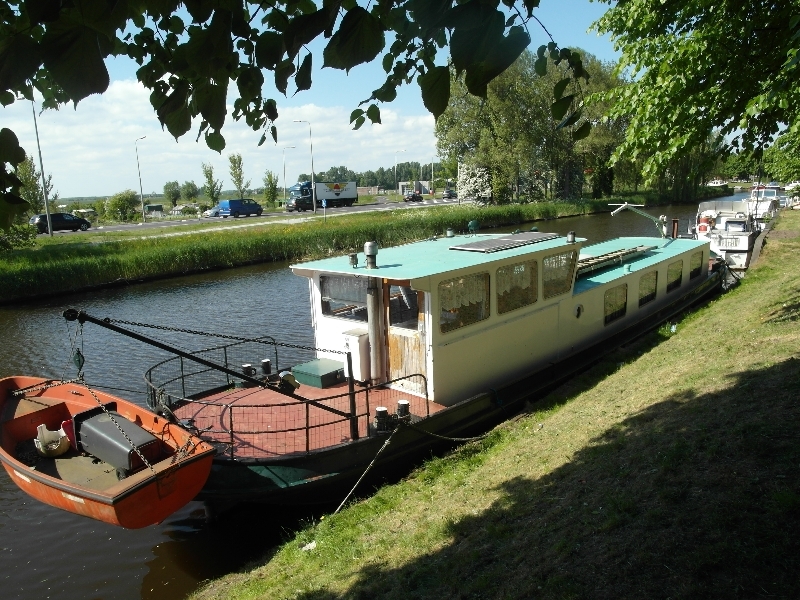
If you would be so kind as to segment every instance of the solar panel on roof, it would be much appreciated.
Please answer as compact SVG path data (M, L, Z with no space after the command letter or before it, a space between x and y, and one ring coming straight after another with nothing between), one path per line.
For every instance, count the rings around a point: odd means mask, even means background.
M559 237L558 234L552 233L530 232L523 232L525 233L513 234L497 238L486 239L450 247L449 250L458 250L487 253L502 251L553 239Z

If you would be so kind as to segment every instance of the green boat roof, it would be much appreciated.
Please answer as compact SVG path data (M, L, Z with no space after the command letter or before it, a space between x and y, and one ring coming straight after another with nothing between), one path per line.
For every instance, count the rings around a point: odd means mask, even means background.
M367 270L363 251L358 253L358 267L351 267L347 255L295 264L290 267L298 271L315 271L338 274L369 276L398 280L415 280L492 263L512 257L521 257L547 250L572 247L563 236L491 252L462 251L450 249L454 246L514 238L513 234L478 234L434 238L398 246L380 249L377 256L377 269ZM665 239L650 237L625 237L610 240L580 248L580 258L594 257L620 250L645 246L654 248L645 254L625 262L634 271L646 269L662 261L667 257L685 252L690 249L707 245L707 242L687 239ZM616 265L595 272L578 280L575 287L575 294L618 278L624 271L624 265ZM576 238L577 243L584 242L586 238Z
M363 251L358 253L358 264L356 268L350 267L348 255L290 265L292 269L351 275L364 275L399 280L414 280L495 262L499 260L572 245L567 243L566 238L561 236L504 250L486 253L482 252L451 250L453 246L485 241L513 238L515 234L476 234L433 238L404 245L380 249L377 256L377 269L367 269ZM585 241L584 237L575 239L579 242Z
M625 266L629 264L630 272L634 272L648 269L670 257L680 254L692 249L708 246L708 242L690 239L681 239L641 237L626 237L613 239L581 248L580 258L595 257L620 250L644 246L653 247L650 251L637 257L627 260L623 263L597 271L580 278L575 284L574 293L578 294L597 286L605 284L619 277L625 272Z

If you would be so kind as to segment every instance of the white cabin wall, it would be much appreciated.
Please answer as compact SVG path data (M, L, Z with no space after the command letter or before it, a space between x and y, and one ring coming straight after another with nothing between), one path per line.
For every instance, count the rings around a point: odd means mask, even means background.
M572 298L572 290L542 301L542 259L555 253L551 249L534 255L512 257L506 260L431 278L430 334L429 377L436 392L435 401L440 404L449 405L491 388L506 384L556 360L566 346L559 333L559 324L563 318L561 304ZM490 277L490 318L443 334L439 325L439 309L438 286L440 282L460 276L489 271ZM522 260L538 260L537 287L539 298L534 304L501 315L497 314L496 271L498 267L518 263ZM575 249L578 253L581 245L575 244Z

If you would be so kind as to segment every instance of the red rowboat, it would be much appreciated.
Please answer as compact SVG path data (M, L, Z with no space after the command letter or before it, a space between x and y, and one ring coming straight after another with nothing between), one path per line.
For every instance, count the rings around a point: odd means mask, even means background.
M80 381L64 382L31 377L16 376L0 379L0 460L14 483L34 498L57 508L130 529L145 527L162 521L195 497L207 480L215 451L213 447L179 426L129 401L91 389Z

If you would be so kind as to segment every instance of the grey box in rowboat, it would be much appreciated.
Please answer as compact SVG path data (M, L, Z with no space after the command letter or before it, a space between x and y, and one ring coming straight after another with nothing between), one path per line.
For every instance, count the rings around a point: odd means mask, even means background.
M145 466L133 446L137 447L151 465L160 459L160 442L151 433L114 411L116 404L107 405L109 413L104 412L100 407L75 415L74 420L76 436L80 447L86 452L126 473L134 472ZM112 421L111 416L119 427Z

